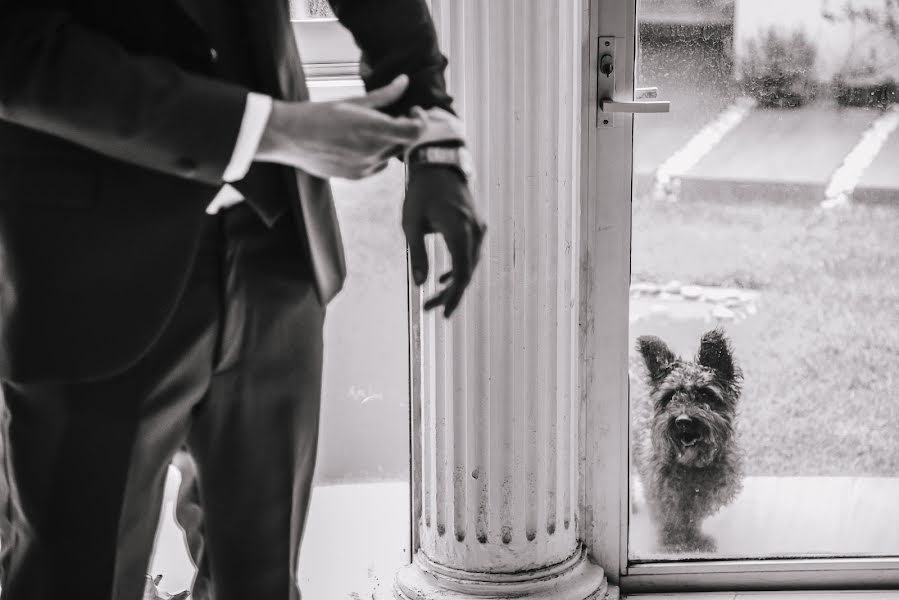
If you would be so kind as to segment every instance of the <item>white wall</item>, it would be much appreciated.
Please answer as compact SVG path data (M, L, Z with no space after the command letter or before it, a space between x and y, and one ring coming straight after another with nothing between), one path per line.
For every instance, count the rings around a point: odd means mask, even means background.
M899 82L899 42L860 24L855 27L847 23L831 23L821 16L826 9L839 15L847 0L735 0L735 49L738 61L745 55L747 41L773 26L788 32L801 27L811 40L817 43L818 52L817 75L819 80L828 81L845 65L851 65L868 58L874 51L881 69ZM883 0L850 0L855 8L883 7Z

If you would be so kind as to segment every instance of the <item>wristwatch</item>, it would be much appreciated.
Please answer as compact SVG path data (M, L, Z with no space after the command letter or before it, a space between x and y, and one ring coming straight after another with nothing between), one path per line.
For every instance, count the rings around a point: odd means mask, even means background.
M409 155L407 164L410 168L416 165L443 165L455 168L462 174L466 181L470 181L474 175L472 158L469 150L465 146L452 147L429 145L424 145L413 149Z

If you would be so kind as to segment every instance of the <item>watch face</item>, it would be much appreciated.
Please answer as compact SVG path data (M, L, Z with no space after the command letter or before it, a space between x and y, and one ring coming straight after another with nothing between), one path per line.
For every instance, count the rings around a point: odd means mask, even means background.
M436 164L444 164L456 167L469 179L473 172L473 163L469 152L464 148L457 147L449 148L434 146L429 146L419 150L414 158L423 163Z
M456 148L429 147L427 150L427 159L432 162L442 162L446 163L450 162L454 163L458 161L459 155Z

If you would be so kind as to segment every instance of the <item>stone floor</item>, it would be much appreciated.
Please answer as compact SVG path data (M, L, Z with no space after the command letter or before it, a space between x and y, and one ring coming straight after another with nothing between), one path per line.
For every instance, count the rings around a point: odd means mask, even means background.
M706 522L704 530L718 541L719 553L711 558L832 554L899 555L899 522L895 517L895 498L899 497L899 478L783 478L759 477L747 479L744 491L734 503ZM374 592L389 589L395 570L409 561L409 486L404 481L317 486L314 491L306 536L300 562L300 580L305 597L312 599L369 599ZM188 587L193 574L180 533L172 517L174 494L180 477L174 468L169 473L161 526L151 572L164 574L159 588L172 594ZM631 556L643 559L670 559L674 557L657 552L653 527L645 509L631 516ZM899 600L899 596L865 592L854 595L830 595L818 592L805 598L819 600ZM705 598L709 600L748 600L753 594L657 595L651 598ZM766 598L800 598L795 595L762 596Z
M373 593L389 588L396 570L411 561L409 531L409 488L406 482L379 482L338 485L319 485L314 489L300 561L299 576L304 597L313 600L371 599ZM173 520L174 500L180 476L175 468L169 468L160 526L157 536L156 548L150 569L152 574L164 574L159 586L162 591L173 594L189 587L194 573L185 548L181 531Z

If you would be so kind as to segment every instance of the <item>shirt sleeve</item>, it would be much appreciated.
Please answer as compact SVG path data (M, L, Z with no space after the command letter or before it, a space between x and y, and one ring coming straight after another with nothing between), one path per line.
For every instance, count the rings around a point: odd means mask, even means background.
M249 170L257 151L271 112L273 101L271 97L253 92L248 92L246 105L235 146L230 160L223 174L223 182L233 182L242 179Z
M407 147L404 154L405 159L417 147L428 144L437 144L445 142L455 142L466 146L466 138L463 123L459 117L439 107L435 107L425 111L427 116L424 129L421 135Z
M132 51L120 41L68 7L79 3L66 1L0 0L0 120L47 134L130 164L211 185L219 185L236 139L248 92L246 87L185 70L168 58Z

